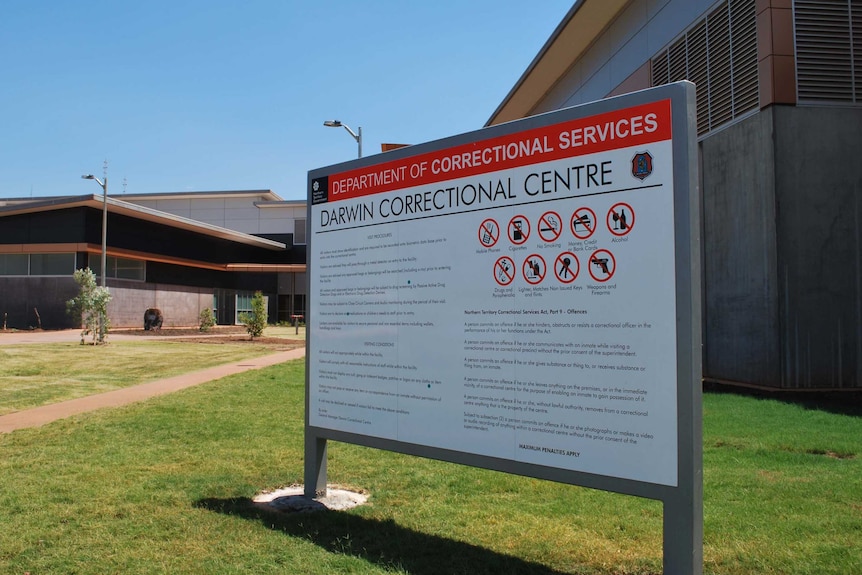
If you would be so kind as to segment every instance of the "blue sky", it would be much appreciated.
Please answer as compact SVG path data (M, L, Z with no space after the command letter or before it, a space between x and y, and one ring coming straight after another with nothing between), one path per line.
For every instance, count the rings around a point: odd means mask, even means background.
M87 172L101 176L107 158L110 194L251 189L271 189L285 199L304 199L308 170L356 158L357 144L344 129L323 128L323 120L338 119L355 130L362 126L364 155L379 153L381 143L421 143L481 128L507 94L572 5L572 0L517 2L513 0L360 1L294 0L149 0L145 2L37 0L3 0L0 15L0 198L99 193L97 184L79 178Z

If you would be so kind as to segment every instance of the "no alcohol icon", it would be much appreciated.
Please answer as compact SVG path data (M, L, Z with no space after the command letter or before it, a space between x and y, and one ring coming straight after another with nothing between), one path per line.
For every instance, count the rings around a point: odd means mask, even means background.
M606 217L607 227L612 234L619 237L627 235L633 227L635 222L635 215L634 211L629 204L620 202L612 206L608 212Z

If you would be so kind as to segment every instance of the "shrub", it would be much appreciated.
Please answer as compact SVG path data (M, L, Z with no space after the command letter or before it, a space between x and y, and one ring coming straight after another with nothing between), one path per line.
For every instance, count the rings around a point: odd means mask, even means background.
M204 332L209 331L212 327L216 325L216 319L213 312L211 308L205 308L200 312L199 319L199 329Z
M74 280L79 286L79 292L76 297L66 302L67 312L80 317L84 328L81 333L81 344L85 344L85 337L88 333L92 335L92 341L93 345L106 342L109 325L107 306L112 297L106 287L97 286L95 274L88 268L74 271Z
M261 291L256 291L251 301L252 310L251 313L244 313L240 314L240 321L245 327L251 339L261 336L267 325L267 309L266 300Z

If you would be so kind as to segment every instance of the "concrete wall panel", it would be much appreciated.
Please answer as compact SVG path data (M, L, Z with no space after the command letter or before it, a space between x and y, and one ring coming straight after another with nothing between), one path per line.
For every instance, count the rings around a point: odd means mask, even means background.
M246 209L255 208L254 204L259 198L242 197L240 198L226 198L224 201L224 205L225 209L229 210L240 209Z
M702 173L704 204L704 375L708 378L773 386L780 386L780 353L778 321L778 289L776 271L775 211L772 130L772 114L767 111L723 130L702 142Z
M862 231L862 163L859 158L862 129L862 110L850 108L775 107L776 159L776 182L778 209L779 274L784 361L782 367L786 387L827 388L862 387Z
M611 24L607 32L607 34L610 44L610 51L613 55L624 47L632 37L632 31L642 31L646 26L648 22L648 8L646 2L632 2Z
M225 198L195 198L189 202L192 210L199 209L211 209L224 210L225 204Z
M190 218L213 225L224 226L225 216L225 212L223 209L203 208L199 208L195 205L190 212Z
M548 93L546 97L538 104L534 113L543 113L582 103L583 101L576 94L582 82L582 68L579 64L575 64Z
M292 222L288 222L284 220L262 220L258 222L258 233L264 234L294 233Z
M257 218L251 219L233 218L231 212L228 212L224 225L227 228L249 234L256 234L260 233L260 222Z
M632 37L615 53L610 62L610 84L615 87L622 83L637 70L644 65L644 54L648 53L649 48L648 41L648 34L646 30L641 30L642 31Z

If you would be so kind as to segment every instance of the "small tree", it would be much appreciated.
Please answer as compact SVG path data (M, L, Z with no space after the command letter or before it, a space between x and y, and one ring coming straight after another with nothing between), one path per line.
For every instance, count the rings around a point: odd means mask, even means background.
M95 274L88 268L74 271L74 280L79 286L79 292L76 297L66 302L67 312L80 317L84 328L81 334L81 344L85 343L85 337L88 333L92 335L92 344L105 343L109 325L107 310L108 303L111 299L111 295L106 287L97 286Z
M209 331L216 323L216 319L213 312L211 308L205 308L200 312L199 319L199 327L200 331L205 332Z
M267 309L266 300L261 291L256 291L251 301L252 310L251 313L244 313L240 314L240 321L245 327L251 339L261 336L267 325Z

